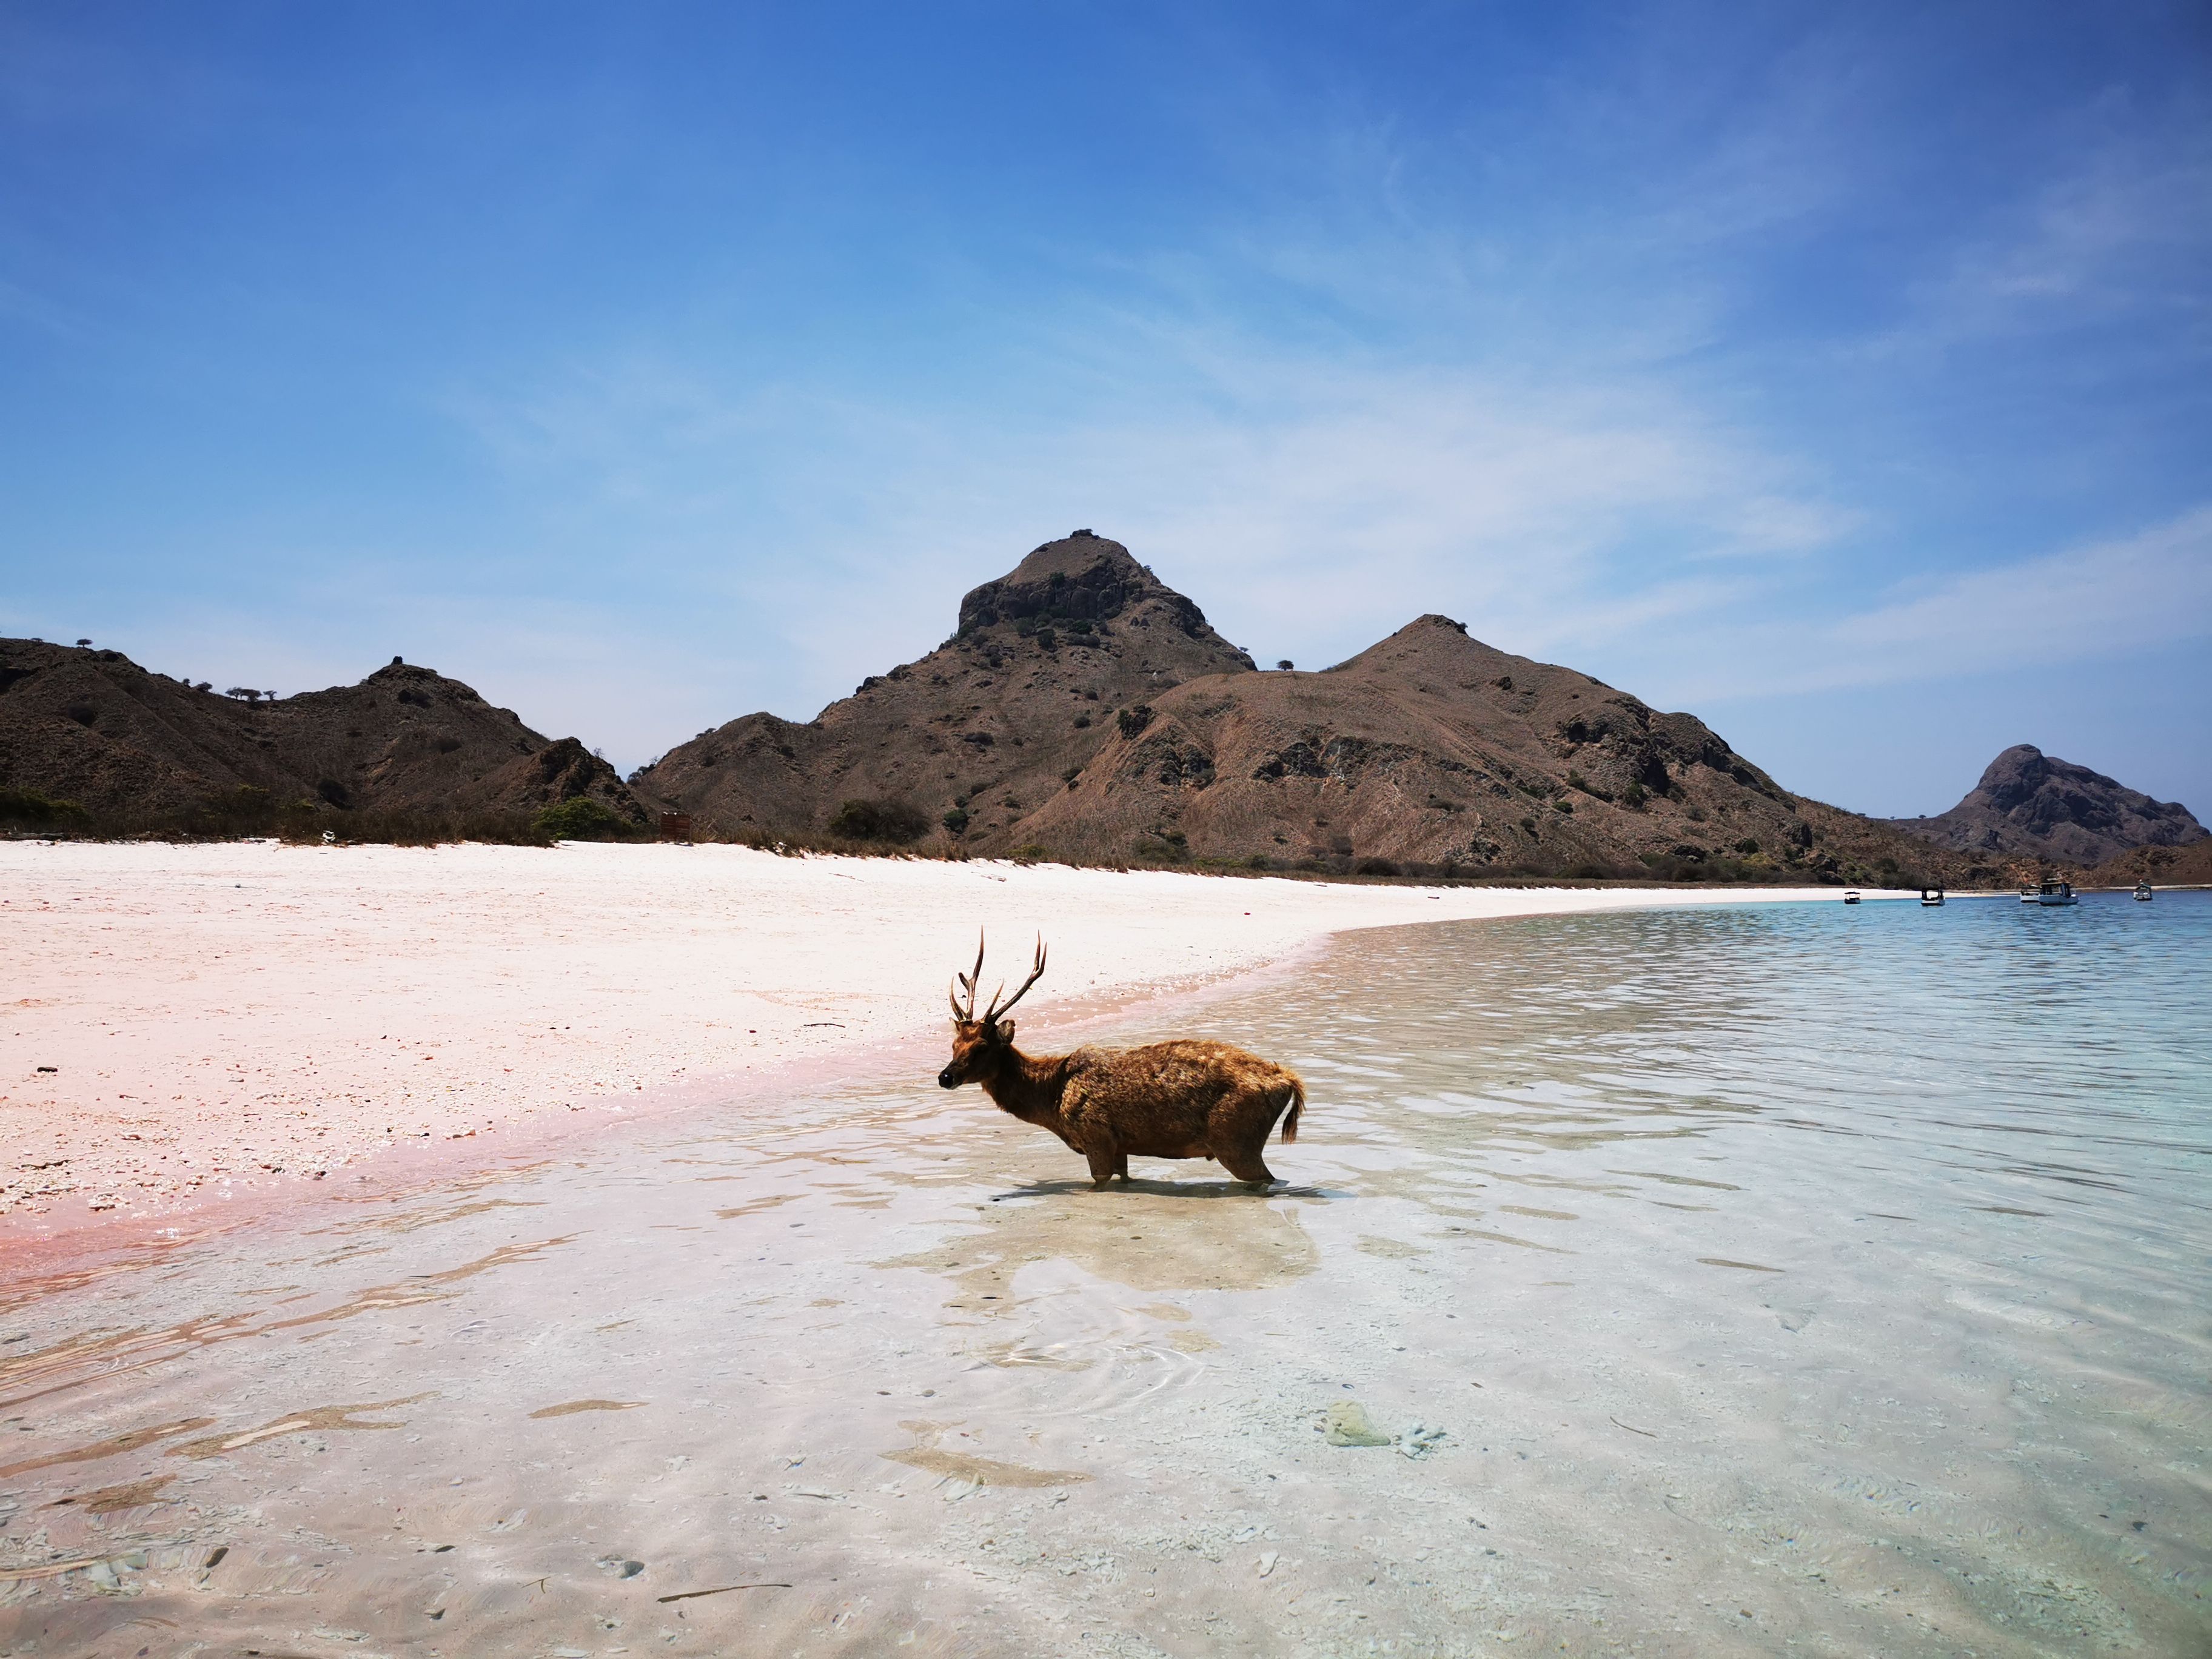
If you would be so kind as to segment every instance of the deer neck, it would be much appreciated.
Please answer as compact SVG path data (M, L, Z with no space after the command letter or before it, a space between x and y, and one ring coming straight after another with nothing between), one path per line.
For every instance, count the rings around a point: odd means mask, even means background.
M1066 1081L1066 1055L1030 1057L1010 1046L994 1072L981 1082L983 1089L1000 1109L1024 1121L1057 1128Z

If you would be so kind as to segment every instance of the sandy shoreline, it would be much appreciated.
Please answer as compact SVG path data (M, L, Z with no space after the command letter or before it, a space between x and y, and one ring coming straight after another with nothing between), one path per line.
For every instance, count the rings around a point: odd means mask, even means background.
M777 857L737 848L595 847L316 849L257 843L185 846L0 843L0 919L11 968L0 1036L0 1213L13 1231L46 1232L275 1194L416 1148L635 1108L697 1086L736 1090L786 1071L937 1030L947 980L981 924L997 944L989 974L1015 971L1040 928L1053 948L1052 968L1024 1012L1033 1042L1081 1011L1279 962L1336 931L1409 922L1573 910L1836 897L1833 890L1437 890L971 863Z

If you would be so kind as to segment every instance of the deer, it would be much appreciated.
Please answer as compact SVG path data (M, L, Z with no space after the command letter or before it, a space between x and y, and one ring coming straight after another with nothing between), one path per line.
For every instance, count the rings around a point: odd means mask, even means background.
M980 931L978 953L971 972L953 976L953 1054L937 1080L947 1091L975 1082L1008 1115L1048 1130L1087 1160L1095 1192L1115 1177L1128 1186L1130 1157L1215 1159L1238 1182L1262 1189L1276 1182L1261 1153L1279 1116L1285 1144L1295 1142L1305 1096L1304 1082L1291 1072L1233 1045L1206 1040L1174 1040L1120 1051L1087 1045L1066 1054L1031 1056L1014 1047L1015 1023L1004 1018L1043 975L1048 953L1040 933L1030 975L1009 999L1002 981L979 1019L974 1011L985 957Z

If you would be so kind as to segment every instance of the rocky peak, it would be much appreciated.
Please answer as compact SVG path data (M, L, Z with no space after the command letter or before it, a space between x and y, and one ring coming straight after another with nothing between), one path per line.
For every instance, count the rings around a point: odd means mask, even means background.
M447 678L430 668L405 663L395 655L391 663L369 673L360 684L362 688L377 688L394 691L403 702L420 702L431 693L441 693L450 700L464 702L480 702L483 700L471 685Z
M2207 836L2206 829L2179 803L2161 803L2090 769L2046 755L2034 745L2021 744L2003 750L1985 769L1976 787L1953 808L1937 817L1888 821L1917 836L1957 850L2027 857L2087 866L2099 864L2141 847L2180 847Z
M2063 762L2055 764L2034 745L2021 744L2002 751L1983 772L1974 792L1997 811L2008 811L2025 803L2065 772L2078 773L2087 781L2118 789L2116 781Z
M961 601L957 638L965 638L1003 624L1081 623L1085 628L1109 623L1139 607L1154 608L1187 636L1200 641L1216 638L1197 604L1159 581L1120 544L1084 530L1034 549L1009 574L972 589ZM1233 670L1239 663L1226 662L1222 668ZM1242 666L1253 665L1237 653Z

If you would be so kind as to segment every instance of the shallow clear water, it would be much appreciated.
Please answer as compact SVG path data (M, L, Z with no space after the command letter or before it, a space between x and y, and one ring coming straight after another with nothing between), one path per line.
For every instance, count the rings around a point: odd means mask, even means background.
M2207 1365L2212 1359L2212 894L2045 911L2008 902L1757 907L1448 924L1346 937L1320 963L1196 1004L1141 1010L1113 1036L1220 1035L1297 1066L1312 1094L1301 1141L1267 1154L1291 1188L1255 1199L1202 1165L1139 1164L1133 1189L1091 1194L1074 1155L923 1070L647 1129L525 1170L317 1210L291 1225L195 1244L0 1314L0 1565L112 1564L0 1585L0 1649L15 1652L729 1652L1470 1653L1534 1644L1572 1653L2193 1653L2212 1647ZM1325 1414L1352 1402L1397 1445L1331 1445ZM1049 1000L1024 1020L1025 1039L1053 1035Z

